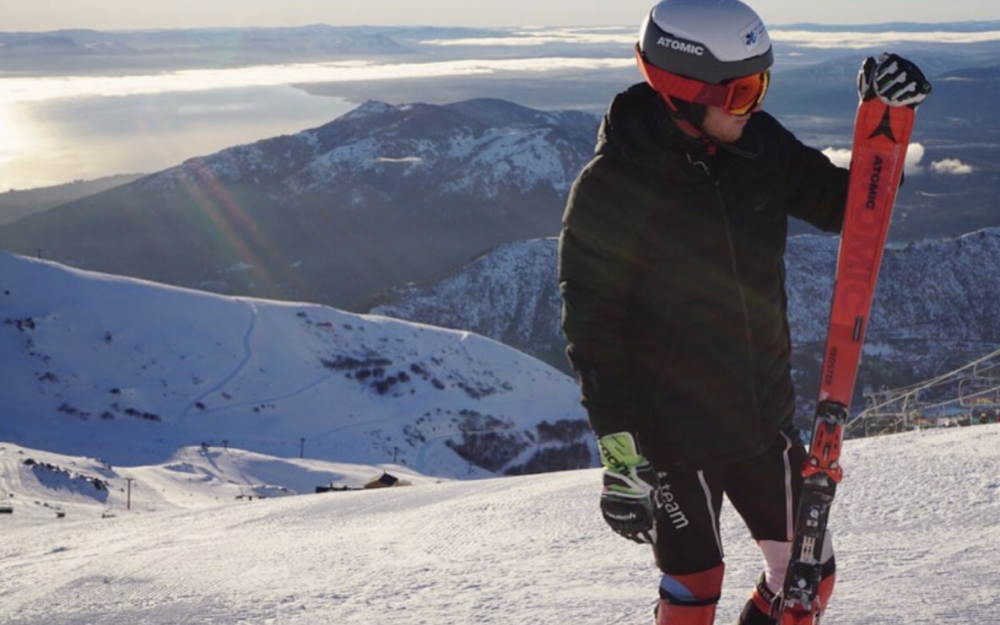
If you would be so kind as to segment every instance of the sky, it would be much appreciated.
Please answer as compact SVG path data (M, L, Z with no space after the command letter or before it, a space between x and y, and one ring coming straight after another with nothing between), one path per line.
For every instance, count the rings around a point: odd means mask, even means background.
M502 3L464 0L234 0L173 0L167 3L138 0L49 0L27 3L20 0L0 0L0 31L42 31L66 28L135 29L222 26L270 26L327 23L337 25L440 25L444 26L595 25L625 25L639 22L654 3L650 0L619 0L613 3L606 0L508 0ZM770 25L809 22L832 24L867 24L892 21L939 22L1000 19L1000 4L995 0L964 0L960 3L935 0L889 0L873 3L868 0L840 0L836 2L807 2L788 0L759 0L750 3Z

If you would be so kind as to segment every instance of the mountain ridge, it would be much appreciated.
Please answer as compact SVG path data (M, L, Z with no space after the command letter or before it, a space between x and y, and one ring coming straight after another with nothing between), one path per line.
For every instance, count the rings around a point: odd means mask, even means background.
M590 157L598 119L582 112L544 113L503 101L481 99L445 106L417 104L396 106L372 101L321 127L220 151L144 177L132 183L0 227L0 248L24 254L42 253L47 258L88 269L218 292L276 299L314 301L348 309L380 289L446 274L494 245L558 232L564 197L579 170Z

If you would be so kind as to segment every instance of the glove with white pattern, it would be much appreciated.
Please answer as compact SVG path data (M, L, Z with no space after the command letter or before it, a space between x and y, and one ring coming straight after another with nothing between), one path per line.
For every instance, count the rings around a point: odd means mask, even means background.
M861 98L866 101L878 97L889 106L908 106L915 108L920 105L931 91L931 84L915 64L895 54L883 53L878 58L868 57L863 63L858 76L858 87Z
M659 482L655 469L638 451L634 438L630 432L620 432L600 437L598 444L602 463L605 467L600 505L605 522L617 533L635 542L651 544L655 542L656 494Z

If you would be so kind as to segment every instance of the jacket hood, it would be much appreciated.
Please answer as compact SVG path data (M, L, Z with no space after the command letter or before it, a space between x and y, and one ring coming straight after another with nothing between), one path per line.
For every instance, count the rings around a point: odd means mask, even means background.
M649 166L664 156L667 151L676 148L678 141L683 141L685 137L670 116L669 109L660 95L645 83L637 83L614 98L601 124L595 149L596 154L612 156L627 161Z
M674 121L668 106L659 93L643 81L634 85L614 98L601 124L595 149L595 154L611 156L647 168L659 168L664 161L679 158L706 161L709 157L709 145L701 139L692 137L681 130ZM758 116L767 115L758 111L752 118L743 137L733 146L717 144L723 152L730 152L738 156L754 158L759 154L760 142L756 137Z

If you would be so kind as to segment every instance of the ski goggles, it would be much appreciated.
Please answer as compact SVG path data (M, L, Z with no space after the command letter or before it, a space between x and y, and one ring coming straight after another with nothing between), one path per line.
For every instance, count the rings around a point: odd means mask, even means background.
M656 67L645 60L637 45L636 52L641 70L648 83L657 91L664 95L699 104L714 106L722 109L730 115L740 116L748 114L762 103L769 86L769 70L726 81L718 85L687 78Z

